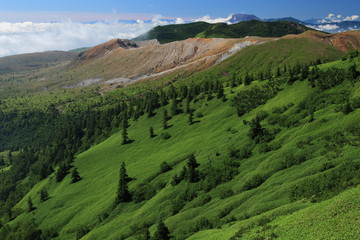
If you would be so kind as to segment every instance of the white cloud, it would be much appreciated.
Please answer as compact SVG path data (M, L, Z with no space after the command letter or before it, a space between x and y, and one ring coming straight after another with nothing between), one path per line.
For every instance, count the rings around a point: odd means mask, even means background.
M337 15L330 13L325 19L321 20L321 23L338 23L344 21L355 21L359 19L360 17L359 15L355 15L343 17L342 15Z
M133 23L126 23L118 21L110 22L99 22L92 24L86 24L69 21L54 23L44 23L24 22L18 23L0 22L0 56L34 52L38 52L52 50L68 50L83 47L93 46L115 38L120 38L131 39L148 31L155 26L160 25L169 24L165 21L161 20L161 16L156 16L152 21L146 22L139 20Z
M317 26L309 25L308 27L314 28L314 29L322 31L333 31L340 28L338 27L340 26L338 26L334 24L327 24L323 25L315 25Z
M186 22L181 18L177 18L175 22L175 24L183 24Z
M223 18L212 18L208 15L205 16L197 19L196 18L195 22L201 22L199 21L210 23L223 23L232 24L229 22L232 17L232 15L227 16L229 17Z
M354 15L346 17L345 16L344 21L355 21L359 19L359 16L357 15Z

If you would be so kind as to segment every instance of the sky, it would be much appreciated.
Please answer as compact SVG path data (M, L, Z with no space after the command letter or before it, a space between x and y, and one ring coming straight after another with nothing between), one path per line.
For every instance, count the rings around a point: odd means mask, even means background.
M340 1L336 0L322 0L318 1L310 0L295 1L281 0L274 1L266 0L258 0L254 1L246 0L179 0L172 1L170 0L155 0L151 1L143 0L50 0L12 0L10 1L3 1L1 4L0 12L31 12L49 12L55 14L61 12L84 12L112 14L116 13L121 14L141 14L145 15L154 14L160 14L167 17L198 18L205 15L220 17L226 16L232 13L253 13L261 18L282 17L292 16L303 20L316 17L326 16L330 13L345 15L352 15L360 12L360 1L356 0L346 0Z
M158 25L168 24L161 19L174 19L174 23L182 23L186 21L203 21L212 22L227 21L231 15L235 13L254 14L260 18L274 18L291 16L303 20L313 18L320 18L324 19L330 15L332 19L343 19L347 18L360 21L357 17L360 13L360 1L350 0L336 1L332 0L322 1L307 0L293 1L280 0L276 1L262 0L253 1L233 0L174 0L156 0L150 1L140 0L35 0L13 0L2 2L0 6L0 57L15 54L53 50L66 50L97 45L114 38L133 38L145 32ZM116 19L139 20L132 23L117 22ZM104 21L93 24L87 23L96 20ZM144 21L152 18L151 22Z

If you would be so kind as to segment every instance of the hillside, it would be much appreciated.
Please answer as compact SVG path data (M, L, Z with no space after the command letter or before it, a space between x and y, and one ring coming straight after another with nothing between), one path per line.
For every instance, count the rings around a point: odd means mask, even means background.
M355 239L359 234L357 226L360 162L359 95L360 60L358 52L351 52L341 60L311 67L319 56L328 61L338 59L345 53L327 42L313 41L309 38L288 38L249 47L211 68L188 76L159 88L146 87L135 93L129 88L121 88L86 101L75 101L62 113L50 110L45 124L57 126L47 138L52 144L38 151L26 148L14 160L14 164L7 174L16 173L17 165L25 158L35 166L24 166L28 171L28 177L18 181L15 192L7 203L1 201L2 219L10 223L0 231L2 239L13 239L27 231L38 237L40 228L44 239L145 239L147 235L154 236L161 219L169 229L171 236L177 239L298 239L340 238ZM119 192L119 171L123 161L126 165L127 178L123 176L133 199L115 203ZM71 174L75 166L81 178L73 184ZM142 48L116 49L120 52L136 51ZM49 196L40 200L40 193L44 188ZM21 189L30 189L26 196L21 196ZM2 194L12 192L2 185ZM49 161L56 171L48 169ZM211 39L208 44L221 44ZM17 206L9 209L12 200ZM160 79L154 82L162 83L168 80ZM143 86L140 81L132 87ZM277 74L277 65L282 67ZM189 39L196 42L205 40ZM178 46L185 46L181 41Z
M201 22L186 24L159 26L151 30L147 33L136 38L133 40L145 40L156 39L161 43L165 43L182 40L193 37L212 38L242 38L248 36L273 37L281 37L288 34L298 34L311 29L309 28L297 23L287 22L263 22L254 20L228 25L224 23L212 24Z
M58 51L50 51L52 52L31 53L5 57L0 58L0 75L7 73L27 71L36 70L42 68L46 68L50 66L65 62L74 60L77 54L72 52Z

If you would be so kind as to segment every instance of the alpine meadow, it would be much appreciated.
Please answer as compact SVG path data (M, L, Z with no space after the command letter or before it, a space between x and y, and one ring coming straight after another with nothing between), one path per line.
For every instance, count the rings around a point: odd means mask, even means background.
M327 33L323 23L312 24L294 19L261 19L253 15L238 14L223 22L190 21L173 24L168 21L132 39L114 38L93 47L84 46L78 49L66 51L48 51L0 57L0 240L184 240L273 240L335 239L358 240L360 232L360 30ZM140 21L133 23L148 24Z

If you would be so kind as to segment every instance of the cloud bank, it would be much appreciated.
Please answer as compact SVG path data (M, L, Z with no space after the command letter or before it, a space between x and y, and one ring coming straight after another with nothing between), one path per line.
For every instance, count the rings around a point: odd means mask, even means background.
M196 18L195 22L205 22L214 24L215 23L224 23L231 24L230 19L232 18L232 14L227 17L225 18L212 18L208 15L205 16L197 19Z
M356 21L360 20L360 16L358 15L346 16L338 15L331 13L324 19L320 21L322 22L320 23L337 23L345 21Z
M24 22L16 23L4 22L0 22L0 56L55 50L69 50L84 47L94 46L115 38L131 39L148 31L155 26L173 23L175 24L184 23L184 20L180 18L172 20L164 20L160 16L156 16L150 21L112 21L113 22L102 21L91 23L84 23L74 22L70 20L61 22L46 23Z

